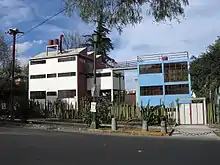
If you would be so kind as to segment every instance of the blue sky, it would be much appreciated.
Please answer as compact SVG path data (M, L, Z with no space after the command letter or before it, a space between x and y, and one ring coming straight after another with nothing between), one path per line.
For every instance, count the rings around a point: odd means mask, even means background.
M120 61L135 59L139 55L162 52L189 51L190 55L198 56L200 53L205 51L208 45L212 43L220 33L220 24L219 17L220 19L219 0L190 0L190 6L185 8L186 17L182 19L180 24L175 21L164 23L155 23L151 17L146 16L141 24L136 25L135 27L129 26L125 28L120 36L115 29L111 34L111 38L115 46L115 50L111 52L111 56ZM64 7L61 0L52 0L48 1L42 0L0 0L0 31L5 31L9 28L18 28L24 32L28 30L45 19L54 14ZM61 14L18 40L17 45L17 56L24 64L29 57L33 56L40 52L44 51L47 40L57 38L62 32L69 31L84 33L90 33L93 29L93 25L86 24L76 15L70 18ZM126 78L126 88L135 88L134 81L136 76L136 72L128 72ZM6 36L6 40L10 40L10 36Z

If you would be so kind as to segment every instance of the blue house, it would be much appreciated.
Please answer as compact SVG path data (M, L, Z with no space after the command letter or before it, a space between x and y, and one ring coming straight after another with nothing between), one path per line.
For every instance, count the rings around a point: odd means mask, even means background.
M152 55L140 56L137 57L138 81L138 105L147 105L149 101L151 106L159 105L162 100L166 107L170 104L178 99L187 98L191 98L191 85L189 67L190 61L189 57L188 52L180 52L178 53L156 54Z

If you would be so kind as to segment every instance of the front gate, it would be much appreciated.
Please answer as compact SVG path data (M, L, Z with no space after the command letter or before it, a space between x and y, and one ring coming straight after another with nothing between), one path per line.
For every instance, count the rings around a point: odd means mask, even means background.
M190 99L193 100L202 100L202 102L190 103L179 103L177 112L178 115L177 120L178 118L178 124L205 124L207 123L206 116L206 108L205 99L203 98L199 98L195 99Z

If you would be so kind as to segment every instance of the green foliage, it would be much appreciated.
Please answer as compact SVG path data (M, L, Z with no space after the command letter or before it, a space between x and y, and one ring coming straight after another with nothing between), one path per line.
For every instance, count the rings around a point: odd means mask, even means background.
M110 123L111 119L111 111L110 102L108 102L105 98L99 97L96 101L97 104L96 109L96 120L97 126L98 126L103 123ZM87 97L85 97L81 99L80 108L80 110L82 114L82 118L83 122L89 125L91 124L92 120L92 113L90 112L90 108L91 100Z
M142 20L145 12L149 15L153 16L156 22L164 21L168 19L170 20L174 19L178 20L178 16L184 14L183 6L188 6L189 4L188 0L151 0L153 1L145 0L89 0L64 0L66 8L66 13L70 16L78 9L80 16L85 22L89 23L97 21L101 12L104 19L107 27L111 28L115 28L121 32L124 26L129 24L134 25L140 23ZM147 11L142 11L144 7Z
M190 71L192 82L192 88L195 93L196 93L197 97L209 97L209 92L211 91L213 92L219 85L220 87L220 37L218 37L213 44L208 47L207 51L203 53L197 58L194 57L194 59L191 63L190 66Z
M149 103L145 106L141 106L141 112L142 120L147 121L147 125L153 125L157 124L156 125L160 124L160 121L165 117L164 114L164 106L163 104L155 106L150 106L150 101L147 102Z
M107 56L110 51L114 49L113 44L110 38L107 37L107 36L110 32L110 30L105 27L104 23L101 23L100 27L98 26L97 26L95 31L94 34L90 35L85 35L85 36L87 39L87 44L85 44L93 48L94 50L94 44L95 44L93 40L92 35L97 34L98 36L98 41L97 43L98 47L97 54L104 55L102 56Z
M104 62L108 63L109 62L116 62L108 56L109 52L114 49L113 44L110 38L107 37L107 36L110 32L110 31L106 26L103 18L101 14L100 16L97 22L98 22L96 29L92 35L85 35L85 36L87 39L86 46L91 47L94 51L94 45L97 44L97 52L95 52L99 55L101 55L105 58L103 58ZM98 36L98 40L96 44L94 41L92 36L96 34Z

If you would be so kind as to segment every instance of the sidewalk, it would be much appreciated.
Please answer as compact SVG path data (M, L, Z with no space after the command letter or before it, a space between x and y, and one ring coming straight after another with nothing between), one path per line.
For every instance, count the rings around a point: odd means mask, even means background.
M149 126L149 132L144 132L140 129L142 129L141 124L133 124L133 123L125 125L122 124L118 125L118 130L116 131L111 131L111 124L101 124L101 128L96 130L91 130L88 125L87 125L83 123L72 123L53 121L49 121L42 119L32 119L25 122L27 123L22 123L21 120L15 120L12 122L9 120L5 120L3 125L12 126L16 126L31 129L37 129L50 131L69 132L80 132L108 134L123 134L138 135L165 136L160 133L161 127L159 126ZM171 129L171 128L167 129L170 133ZM166 136L168 135L167 133Z
M220 138L214 133L215 129L210 128L206 125L180 125L176 127L175 126L175 131L174 131L172 136L179 137L195 137L199 138L197 137L208 138L213 138L215 139Z

